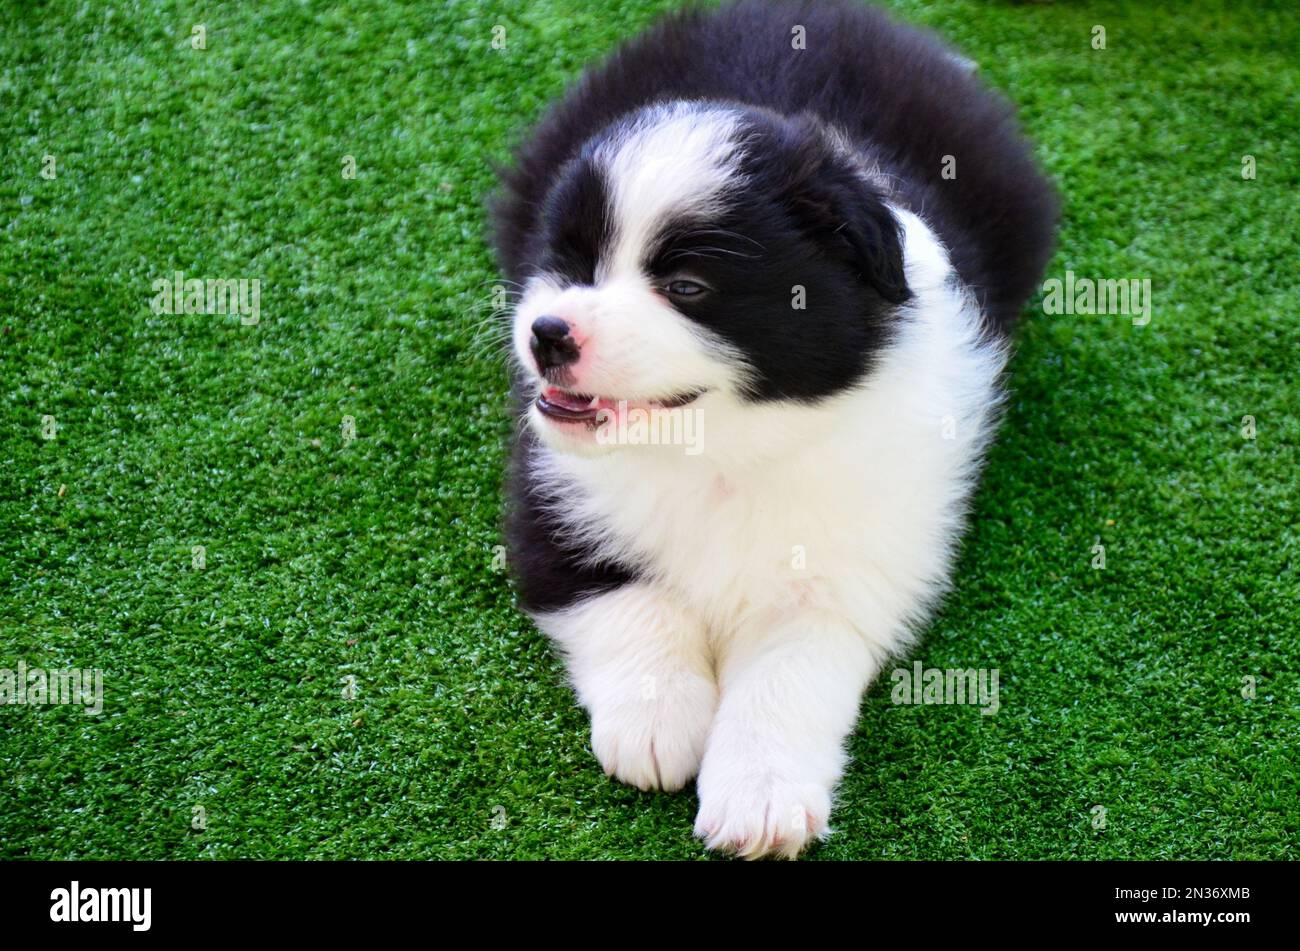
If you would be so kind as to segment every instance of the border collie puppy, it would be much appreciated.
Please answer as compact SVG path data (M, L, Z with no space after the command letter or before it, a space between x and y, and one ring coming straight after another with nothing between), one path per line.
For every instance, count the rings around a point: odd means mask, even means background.
M997 417L1009 329L1041 277L1053 240L1057 203L1004 101L973 76L971 64L930 37L857 3L743 3L671 16L594 67L549 111L517 154L494 208L499 263L521 290L510 315L520 413L507 520L510 557L522 605L562 651L579 701L591 714L591 747L606 773L642 789L677 790L695 778L699 801L695 832L709 847L745 856L794 855L824 834L863 692L890 657L906 650L947 585L968 504Z

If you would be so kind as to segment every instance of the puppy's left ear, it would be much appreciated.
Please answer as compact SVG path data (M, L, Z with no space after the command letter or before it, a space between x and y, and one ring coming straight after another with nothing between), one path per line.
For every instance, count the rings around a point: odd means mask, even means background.
M903 304L911 295L905 277L901 226L880 195L864 182L859 180L847 185L840 205L845 224L837 232L840 238L848 244L861 269L862 278L887 301L893 304Z
M793 209L814 237L823 242L830 254L840 256L856 269L864 283L891 304L901 304L911 296L905 277L901 226L885 202L883 195L822 137L814 135L807 138L793 195Z

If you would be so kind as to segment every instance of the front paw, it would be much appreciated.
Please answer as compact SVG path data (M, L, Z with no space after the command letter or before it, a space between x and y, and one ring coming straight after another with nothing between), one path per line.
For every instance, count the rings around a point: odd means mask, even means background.
M643 790L660 789L671 791L679 790L697 774L717 702L717 687L710 678L691 672L682 672L669 677L648 676L625 689L607 692L600 702L591 703L593 751L607 774Z
M695 825L695 834L711 849L730 853L749 859L771 856L793 859L815 840L827 837L832 797L828 788L813 782L805 782L764 767L761 762L720 763L706 759L698 782L700 806Z

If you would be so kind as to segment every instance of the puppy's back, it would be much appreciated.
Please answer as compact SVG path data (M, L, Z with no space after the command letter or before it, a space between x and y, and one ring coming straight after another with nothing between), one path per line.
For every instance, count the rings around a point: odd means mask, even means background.
M1006 328L1035 289L1051 251L1057 211L1055 195L1033 159L1006 100L988 89L935 38L894 22L873 7L851 2L774 3L747 0L712 11L687 11L674 15L632 40L586 74L546 116L504 176L504 190L494 208L497 243L504 269L516 280L535 226L534 215L560 167L592 136L620 116L650 102L676 98L734 101L768 108L784 114L811 113L841 129L895 181L895 200L923 215L945 243L962 280L975 291L995 328ZM953 167L955 177L943 178L944 167Z

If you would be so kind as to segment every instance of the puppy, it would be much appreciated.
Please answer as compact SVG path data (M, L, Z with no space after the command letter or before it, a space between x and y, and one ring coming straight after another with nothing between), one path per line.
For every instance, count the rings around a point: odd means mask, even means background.
M860 4L743 3L670 17L585 73L518 150L493 209L501 267L520 290L510 319L521 420L514 449L506 534L520 602L563 654L578 698L591 715L591 747L606 773L642 789L678 790L695 778L700 803L694 832L710 847L749 857L796 854L825 833L862 693L890 657L906 650L944 589L1000 401L1008 330L1038 282L1052 246L1057 203L1004 101L981 84L968 63L933 39Z

